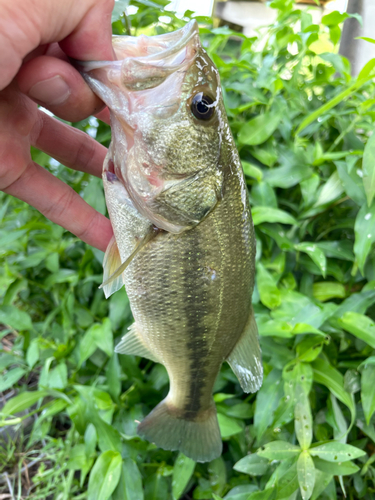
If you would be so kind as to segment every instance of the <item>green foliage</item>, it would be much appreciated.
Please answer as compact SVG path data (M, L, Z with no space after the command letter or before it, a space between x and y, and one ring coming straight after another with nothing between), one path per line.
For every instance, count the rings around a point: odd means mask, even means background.
M98 287L102 279L102 253L87 246L21 202L0 193L0 222L0 324L0 387L6 402L0 413L0 428L17 433L0 446L0 490L8 491L8 481L28 499L75 498L124 500L221 499L235 500L334 499L342 497L372 499L375 491L374 447L375 443L375 259L374 255L375 185L375 90L373 82L375 60L367 64L357 79L351 79L349 63L335 52L344 16L336 12L324 17L321 26L313 24L310 12L296 9L291 0L274 0L270 5L278 11L278 21L259 36L249 39L226 28L211 28L209 19L199 18L203 43L219 69L228 116L239 149L250 194L257 238L257 276L253 302L259 328L265 374L263 386L256 395L243 394L230 368L224 364L215 386L215 399L224 447L223 457L208 464L197 464L180 454L164 451L136 436L137 423L168 393L168 378L164 367L140 358L114 354L113 348L132 322L129 302L123 289L106 301ZM138 12L128 16L119 16L127 2L117 2L113 26L114 33L153 34L175 29L186 22L163 10L164 0L132 1ZM101 213L106 211L100 180L69 170L35 149L33 158L68 183ZM110 127L92 118L73 125L91 134L108 146ZM23 481L22 467L30 463L31 484Z

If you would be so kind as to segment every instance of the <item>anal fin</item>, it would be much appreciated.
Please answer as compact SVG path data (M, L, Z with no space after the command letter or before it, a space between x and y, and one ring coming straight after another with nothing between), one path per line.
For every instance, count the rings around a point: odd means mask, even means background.
M113 236L106 250L103 262L103 283L102 287L106 298L110 297L114 293L122 287L124 283L121 274L113 280L106 284L108 277L110 277L121 264L121 260L115 236Z
M122 354L134 355L146 358L151 360L159 364L161 361L156 354L152 352L146 345L144 339L143 341L142 335L138 332L136 323L135 323L129 327L129 331L122 339L115 349L115 352Z
M258 332L253 309L251 308L247 324L239 340L230 354L226 359L237 377L244 392L256 392L261 387L263 376L263 371L260 347L258 337Z

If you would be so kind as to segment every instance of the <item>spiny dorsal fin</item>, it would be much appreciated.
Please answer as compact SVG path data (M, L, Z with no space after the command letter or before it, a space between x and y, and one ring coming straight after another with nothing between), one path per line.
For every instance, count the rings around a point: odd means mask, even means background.
M258 337L258 332L252 307L244 330L239 340L231 353L226 359L237 377L244 392L255 392L261 387L263 376L263 370L261 358L261 354Z

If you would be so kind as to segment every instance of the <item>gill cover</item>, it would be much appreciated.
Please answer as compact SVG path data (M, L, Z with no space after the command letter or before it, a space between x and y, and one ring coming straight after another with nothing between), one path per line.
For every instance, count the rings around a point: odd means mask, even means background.
M108 106L111 116L112 140L110 150L112 157L107 166L112 165L113 172L124 186L136 209L157 227L173 233L179 233L196 225L213 210L221 197L223 177L220 161L221 133L219 115L219 104L221 93L217 71L201 46L196 22L192 21L176 32L150 37L113 36L113 46L117 61L76 62L77 67L91 88Z

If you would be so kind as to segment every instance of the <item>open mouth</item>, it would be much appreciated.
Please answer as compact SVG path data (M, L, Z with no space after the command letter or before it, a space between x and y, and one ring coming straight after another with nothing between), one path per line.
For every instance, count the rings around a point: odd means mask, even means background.
M198 26L196 21L190 21L186 26L174 32L150 37L143 35L138 37L124 36L113 36L112 42L117 61L71 61L87 81L89 77L105 82L119 83L119 76L123 85L132 90L141 90L155 87L168 76L193 60L200 46Z
M181 53L185 48L190 46L192 41L196 38L199 45L198 32L198 27L196 21L191 21L182 28L174 32L150 37L144 35L139 37L123 36L114 36L112 40L113 46L117 59L137 58L140 63L163 65L176 65L181 64Z

